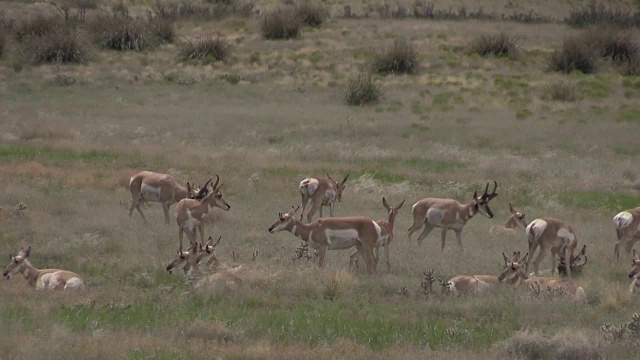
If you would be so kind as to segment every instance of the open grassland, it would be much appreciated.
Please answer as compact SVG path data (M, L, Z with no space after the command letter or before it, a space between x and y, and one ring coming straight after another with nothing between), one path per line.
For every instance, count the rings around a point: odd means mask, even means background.
M341 18L342 2L327 2L331 15L320 28L304 27L298 39L282 41L264 39L256 16L224 16L217 20L180 19L173 24L176 41L141 51L127 52L88 47L87 61L81 65L33 65L23 59L17 41L9 34L0 61L0 250L4 257L30 244L34 266L69 269L83 276L87 287L79 293L40 292L27 288L19 277L0 284L0 351L3 359L76 358L248 358L257 359L514 358L527 350L535 358L635 358L640 350L637 341L612 341L598 333L601 324L628 322L640 303L627 293L630 256L614 264L612 257L615 234L611 219L619 211L640 205L640 176L636 153L640 140L640 77L621 75L620 66L599 58L596 74L547 72L549 56L562 46L563 38L582 34L559 21L535 24L502 21ZM587 244L589 260L579 281L587 292L588 304L578 307L565 300L531 296L527 290L505 288L479 297L441 295L439 290L425 295L420 285L424 271L432 268L441 280L460 274L498 274L502 267L502 252L527 251L526 238L492 237L487 229L507 219L509 202L526 213L529 221L541 216L558 217L573 225L581 244ZM212 211L206 235L223 236L217 255L225 263L248 263L241 287L192 290L181 273L170 275L164 269L177 250L177 225L165 225L159 204L145 209L149 225L127 215L129 177L140 170L155 170L200 184L215 174L222 176L224 197L232 207L230 212ZM329 251L326 271L313 262L290 260L300 241L288 233L268 234L267 228L300 200L298 184L302 178L327 174L338 177L351 173L337 216L360 215L384 219L383 196L392 204L407 200L396 221L396 236L391 245L391 272L381 263L375 276L348 269L348 251ZM463 231L464 254L460 254L452 232L442 253L437 230L420 247L406 238L412 204L424 197L449 197L465 202L489 180L497 180L499 195L491 204L497 216L492 221L479 215ZM368 107L345 106L343 90L349 78L371 66L377 53L397 39L407 40L417 48L420 69L410 75L372 75L381 87L382 99ZM560 20L583 1L483 1L485 11L506 13L534 11ZM469 51L472 38L501 32L519 38L518 57L482 57ZM183 44L206 36L224 36L232 49L224 62L206 56L200 60L180 61ZM58 14L50 5L0 1L5 18L21 19L32 14ZM29 207L23 217L10 214L6 209L21 201ZM152 3L129 3L130 13L142 14ZM112 5L105 3L87 13L87 22ZM474 3L449 0L435 5L445 8ZM354 13L373 3L352 2ZM637 42L638 29L627 30ZM542 267L551 268L548 256Z

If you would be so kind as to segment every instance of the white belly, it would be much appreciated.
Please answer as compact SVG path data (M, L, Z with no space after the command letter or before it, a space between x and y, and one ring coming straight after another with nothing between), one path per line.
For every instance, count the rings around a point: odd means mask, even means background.
M340 230L336 230L326 229L326 233L329 240L328 250L346 249L350 248L356 245L359 240L358 234L357 230L351 229Z
M446 211L442 209L434 208L430 208L427 212L427 222L431 225L437 227L441 227Z
M144 200L149 201L156 202L160 202L161 196L161 188L157 187L153 187L145 184L142 184L141 189L141 194Z
M183 229L190 232L194 232L196 227L200 224L200 220L196 218L192 215L190 210L187 210L187 213L188 217L184 224L182 226Z

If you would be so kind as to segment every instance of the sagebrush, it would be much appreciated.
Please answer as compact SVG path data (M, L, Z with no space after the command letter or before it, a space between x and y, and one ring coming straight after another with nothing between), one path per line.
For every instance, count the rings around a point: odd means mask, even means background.
M476 37L470 44L470 53L476 53L483 56L490 55L501 57L507 57L511 59L515 59L517 58L520 46L520 41L517 37L503 33L497 34L487 34Z
M589 40L583 37L572 37L564 40L562 47L551 55L548 66L549 70L567 73L574 71L579 71L583 73L588 74L596 72L596 59L597 57L596 50L592 45Z
M230 56L232 48L230 43L224 36L209 36L199 38L192 41L188 41L181 47L179 57L180 61L197 60L204 62L214 62L219 61L226 62Z
M261 28L262 34L265 39L289 39L298 37L300 34L302 26L302 22L295 9L287 7L282 7L265 14L261 23Z
M393 43L386 47L376 55L373 61L373 70L378 73L383 74L414 74L418 72L420 65L420 56L416 46L407 40L401 39L396 39Z
M380 84L376 81L375 81L370 73L358 73L357 75L349 79L348 79L345 90L345 102L349 105L357 106L370 104L378 102L382 94Z

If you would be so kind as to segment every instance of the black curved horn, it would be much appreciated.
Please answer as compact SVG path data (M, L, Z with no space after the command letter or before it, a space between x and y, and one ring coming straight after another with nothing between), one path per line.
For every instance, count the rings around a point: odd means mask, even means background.
M216 180L217 179L215 184L212 187L212 188L214 191L217 187L220 180L220 178L217 174L216 176Z

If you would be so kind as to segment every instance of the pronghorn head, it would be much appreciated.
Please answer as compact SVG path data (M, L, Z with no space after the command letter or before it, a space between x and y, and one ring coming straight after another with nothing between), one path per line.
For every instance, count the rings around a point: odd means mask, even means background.
M10 255L10 263L6 268L3 275L7 281L14 275L18 274L23 271L24 266L26 261L30 254L31 246L29 246L25 251L22 247L19 252L16 256Z
M474 192L473 199L473 203L474 209L476 213L478 212L490 218L495 217L488 205L490 201L498 195L495 191L496 191L497 187L497 183L498 182L494 181L494 187L491 193L488 193L489 185L488 181L482 196L478 196L476 191Z
M208 199L210 207L218 207L226 211L230 211L230 206L223 198L221 190L223 184L218 185L220 180L219 176L217 174L216 177L217 179L214 185L213 184L210 191L202 200ZM207 184L210 182L207 182L203 188L207 188Z
M586 248L584 244L582 250L575 256L571 253L570 267L572 274L581 272L582 268L587 263ZM566 264L564 258L560 255L560 261L557 269L560 275L567 275ZM584 260L582 261L583 256Z
M336 198L338 202L342 202L341 201L342 194L346 186L345 184L348 179L349 175L348 173L341 182L337 182L334 180L327 174L328 179L333 183L336 189Z
M221 235L215 243L212 237L210 236L207 243L204 246L200 243L200 253L197 258L197 264L203 263L207 263L212 259L217 265L219 262L216 256L215 249L221 239Z
M177 256L171 263L166 266L166 271L172 274L174 270L180 270L184 269L188 265L195 264L195 261L198 254L198 248L199 248L197 243L191 243L187 251L183 251L180 248L177 252Z
M197 200L201 200L208 195L209 191L208 184L212 181L212 177L201 187L195 187L191 184L187 183L188 188L189 192L189 198L195 199Z
M629 278L631 278L631 279L640 274L640 259L637 253L636 252L634 248L633 251L633 257L632 264L633 268L629 274Z
M505 263L504 268L502 273L497 277L500 282L512 280L518 276L521 269L522 265L526 264L529 255L528 253L521 259L519 259L520 253L518 252L514 252L514 256L510 261L503 252L504 265Z
M274 224L270 226L268 230L270 233L274 233L285 230L289 227L288 226L296 221L295 215L298 210L301 206L295 207L292 206L293 210L288 213L279 213L279 218Z
M400 208L402 207L405 201L404 199L400 204L395 207L390 207L390 206L384 197L383 198L383 205L386 210L387 210L389 217L389 221L391 224L392 220L394 220L398 213Z
M509 203L509 208L512 215L512 218L515 220L516 224L524 229L526 229L527 225L525 218L526 214L522 212L518 211L513 207L511 203Z

